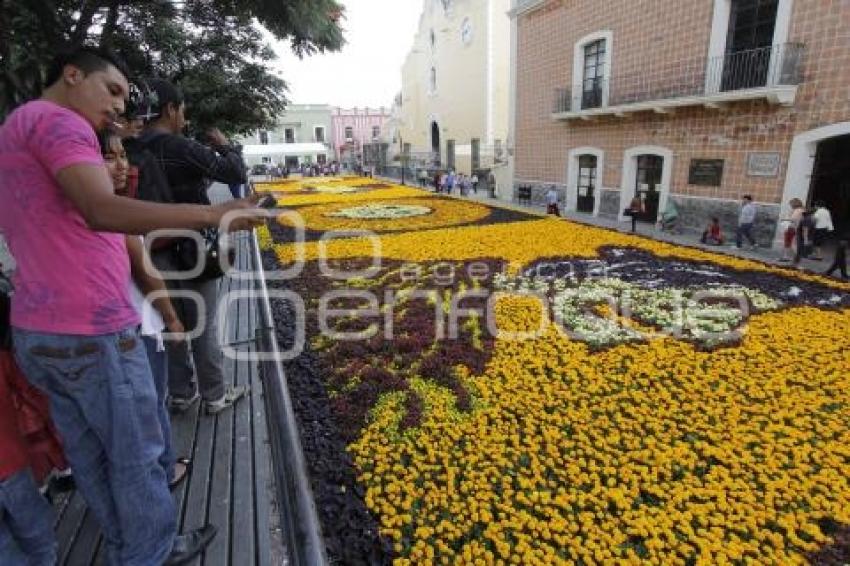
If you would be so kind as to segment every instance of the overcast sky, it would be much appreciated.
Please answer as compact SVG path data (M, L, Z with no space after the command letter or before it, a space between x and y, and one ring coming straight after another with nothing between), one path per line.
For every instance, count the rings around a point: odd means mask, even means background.
M291 53L287 43L272 43L279 57L275 65L290 86L288 97L293 104L323 103L344 107L389 107L395 94L401 89L401 67L405 57L412 45L422 7L422 0L343 0L346 10L346 18L343 22L344 34L347 42L340 53L314 55L300 60Z

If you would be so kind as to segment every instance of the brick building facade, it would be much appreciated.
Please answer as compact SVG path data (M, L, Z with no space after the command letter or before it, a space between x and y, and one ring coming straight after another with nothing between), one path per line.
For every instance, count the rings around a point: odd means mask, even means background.
M567 208L593 215L620 217L636 193L644 200L648 221L655 221L671 200L677 206L684 227L699 231L711 216L719 216L727 232L735 227L740 196L750 193L759 206L758 237L764 245L777 243L779 219L786 215L789 199L825 200L842 228L850 228L850 3L845 0L650 0L626 2L619 0L515 0L512 10L512 140L514 148L514 191L529 185L536 200L553 184L563 192Z

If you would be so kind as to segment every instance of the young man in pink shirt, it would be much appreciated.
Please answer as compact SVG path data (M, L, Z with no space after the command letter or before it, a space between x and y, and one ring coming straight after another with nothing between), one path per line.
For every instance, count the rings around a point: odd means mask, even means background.
M240 210L246 213L230 229L248 229L262 222L265 214L248 198L214 206L156 204L115 196L94 131L109 127L122 112L129 88L126 68L110 54L95 49L81 48L58 57L50 69L43 96L12 111L0 129L0 227L18 264L11 318L16 357L26 377L49 396L52 416L62 438L80 491L102 527L108 564L130 565L180 564L197 555L216 534L211 526L177 537L175 510L159 458L165 446L157 419L156 395L145 351L136 331L139 320L129 296L130 271L123 233L142 234L159 229L197 229L218 225L227 211Z

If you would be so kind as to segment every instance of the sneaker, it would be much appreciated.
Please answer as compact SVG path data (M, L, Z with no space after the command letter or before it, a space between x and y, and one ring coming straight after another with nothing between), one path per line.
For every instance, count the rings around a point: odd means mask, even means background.
M228 387L221 399L214 401L204 401L205 414L209 415L214 415L230 407L249 392L250 388L245 385Z
M187 563L197 556L207 548L217 533L216 527L209 524L185 534L176 536L169 556L165 562L165 566L178 566Z
M171 413L182 414L189 410L200 398L199 392L195 392L193 396L189 398L176 397L172 396L168 398L168 407Z

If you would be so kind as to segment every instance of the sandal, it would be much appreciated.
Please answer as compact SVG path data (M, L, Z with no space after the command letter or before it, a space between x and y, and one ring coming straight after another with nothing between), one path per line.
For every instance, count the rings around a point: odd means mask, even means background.
M192 460L186 457L176 458L175 465L175 476L169 483L169 489L173 490L181 484L188 476L192 467ZM182 465L182 472L178 472L177 465Z

